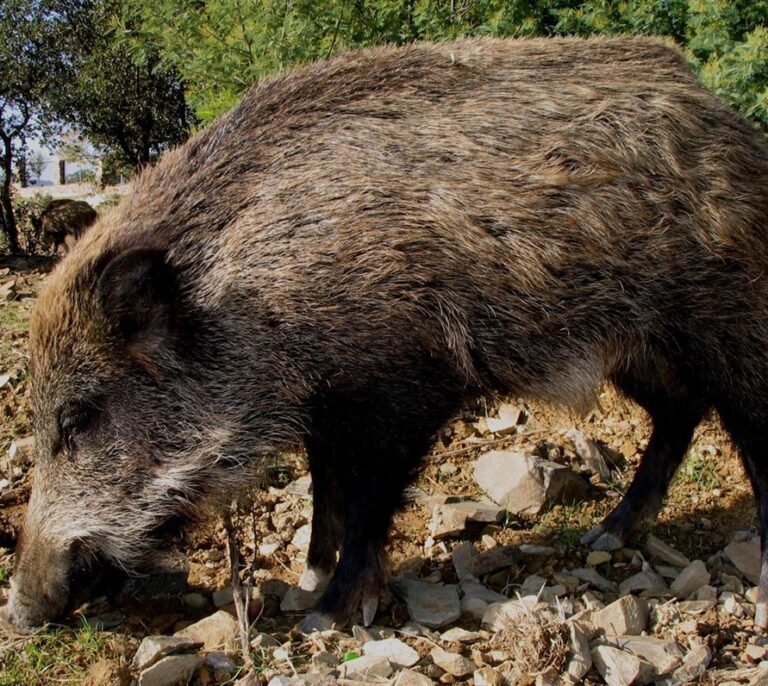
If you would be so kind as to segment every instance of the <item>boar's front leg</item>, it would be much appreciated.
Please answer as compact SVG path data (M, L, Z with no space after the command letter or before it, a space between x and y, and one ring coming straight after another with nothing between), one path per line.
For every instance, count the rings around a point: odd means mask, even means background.
M379 593L386 579L384 548L394 512L402 502L402 494L437 429L449 418L456 405L455 389L440 383L416 383L414 374L408 382L394 388L346 393L328 393L318 400L313 412L312 437L307 441L312 463L325 463L325 471L315 467L313 474L324 474L319 500L315 504L313 521L334 511L343 511L344 523L340 557L331 581L312 614L301 623L301 628L307 631L349 622L360 607L363 612L363 623L371 624L377 609ZM315 547L308 559L310 565L327 562L333 535L339 528L326 522L320 525ZM332 507L326 500L331 498L337 499ZM337 485L337 490L327 488L329 483Z
M337 563L337 554L341 549L344 533L344 499L340 481L332 466L332 457L322 446L311 439L306 442L313 487L313 509L311 538L307 558L307 567L299 581L299 586L306 591L314 591L325 586L330 578Z

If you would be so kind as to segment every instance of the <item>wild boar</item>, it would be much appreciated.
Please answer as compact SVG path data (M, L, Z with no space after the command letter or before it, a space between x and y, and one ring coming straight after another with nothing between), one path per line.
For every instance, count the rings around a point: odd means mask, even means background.
M51 201L39 217L39 222L45 241L53 248L54 252L68 252L98 217L96 210L87 201L67 199L56 199Z
M350 620L360 606L370 623L385 574L383 550L392 516L434 433L467 399L490 393L525 395L578 406L588 404L606 378L644 407L654 421L650 443L625 499L591 537L599 548L623 542L641 519L654 514L703 414L714 406L740 449L756 494L764 538L768 520L768 470L763 455L768 417L768 236L768 145L746 120L700 86L677 49L657 39L466 40L350 52L259 82L232 111L140 175L132 194L91 229L50 277L33 313L30 342L37 455L35 478L12 582L7 616L19 627L37 626L63 611L71 569L97 556L131 569L154 546L163 525L228 500L275 452L304 443L316 492L305 587L330 581L306 627ZM764 561L756 622L765 627L768 564Z

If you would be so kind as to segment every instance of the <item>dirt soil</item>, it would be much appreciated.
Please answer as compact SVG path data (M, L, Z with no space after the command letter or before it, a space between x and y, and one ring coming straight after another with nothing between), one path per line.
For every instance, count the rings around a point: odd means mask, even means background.
M469 407L441 432L414 487L429 494L482 497L472 477L472 465L482 451L506 447L566 459L573 448L565 433L576 426L621 464L612 483L594 485L583 502L555 505L536 518L507 517L505 521L437 542L425 551L430 515L422 504L410 501L396 518L389 547L393 571L416 563L421 577L456 582L450 552L456 543L470 539L482 550L491 536L497 545L537 544L554 547L555 559L531 560L509 568L494 586L509 595L531 573L547 576L560 568L584 567L588 550L578 539L614 507L631 480L651 431L647 416L636 406L606 386L593 409L584 416L520 399L488 398ZM127 683L126 669L142 637L149 633L170 633L214 611L211 594L228 586L230 577L225 534L218 520L173 539L173 546L189 558L189 585L183 592L142 602L106 587L107 592L71 611L60 627L30 638L0 639L0 685L82 683L94 684ZM739 460L716 417L709 417L698 429L684 466L679 472L656 522L637 534L629 546L640 550L649 531L693 559L707 560L727 544L735 530L757 531L751 490ZM13 281L12 295L0 303L0 605L5 603L15 546L34 468L23 451L12 451L13 442L31 435L28 357L26 349L27 320L36 292L51 263L19 260L0 262L0 289ZM242 577L258 585L275 579L295 585L303 568L303 555L292 542L296 530L310 521L311 498L286 499L282 487L307 473L304 455L287 456L268 471L268 483L255 496L251 512L241 516L241 553L246 564ZM747 643L756 641L751 622L714 612L699 621L698 631L714 651L709 673L743 666L739 656ZM281 613L275 598L265 593L259 601L258 630L293 644L292 667L301 673L318 647L290 631L301 615ZM478 432L473 425L480 417L491 415L501 401L513 402L525 409L525 422L516 433L502 438ZM375 624L399 628L409 618L403 603L385 596ZM637 571L631 568L632 549L625 549L599 570L608 578L619 582ZM292 671L267 659L259 667L261 684L278 674ZM204 596L202 606L190 607L190 592ZM471 676L466 679L435 678L443 683L472 683ZM276 543L269 555L259 554L260 544ZM475 630L478 624L460 620L456 625Z

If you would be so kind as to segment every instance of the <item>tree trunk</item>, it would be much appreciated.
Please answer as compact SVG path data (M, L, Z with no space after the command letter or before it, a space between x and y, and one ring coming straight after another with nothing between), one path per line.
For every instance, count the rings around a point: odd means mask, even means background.
M13 156L12 141L5 133L0 131L0 138L3 144L2 164L3 174L2 184L0 187L0 205L2 208L3 229L6 235L10 252L17 255L20 251L18 237L18 231L15 218L11 192L11 187L13 167Z
M20 187L25 189L28 185L28 180L26 159L23 156L18 162L17 169Z
M59 185L66 185L66 160L59 160Z

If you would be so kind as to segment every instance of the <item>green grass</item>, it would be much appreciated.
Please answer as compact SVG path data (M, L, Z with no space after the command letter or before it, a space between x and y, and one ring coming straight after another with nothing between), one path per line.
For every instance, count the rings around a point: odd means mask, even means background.
M5 587L8 585L10 577L10 569L4 565L0 565L0 588Z
M12 337L8 334L17 333L26 333L28 330L28 319L29 315L28 310L20 303L12 302L0 307L0 329L4 334L0 339L0 356L8 355L12 350Z
M98 632L84 622L78 629L59 628L49 629L36 635L6 644L0 642L0 686L30 686L51 683L80 683L85 679L89 666L110 652L110 645L113 635L107 632Z
M675 482L697 486L698 489L710 490L717 487L720 483L716 469L716 461L711 456L696 454L688 454L683 463L675 478Z

